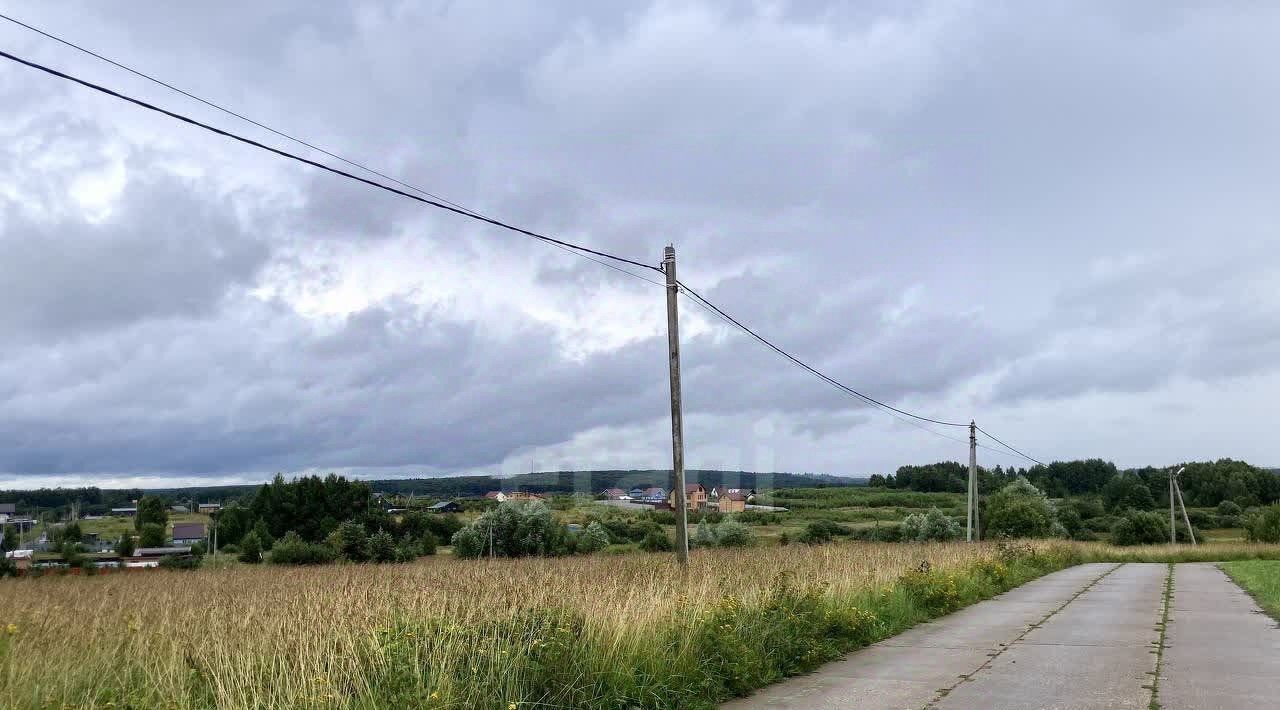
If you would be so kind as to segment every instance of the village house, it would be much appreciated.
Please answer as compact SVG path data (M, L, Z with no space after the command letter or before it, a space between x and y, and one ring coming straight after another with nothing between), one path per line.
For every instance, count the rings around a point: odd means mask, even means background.
M449 513L458 513L462 512L462 508L460 504L454 501L441 501L428 507L427 511L438 514Z
M631 500L633 497L626 492L619 488L607 488L602 491L600 495L607 500Z
M203 543L206 539L206 529L204 523L175 523L173 527L172 541L174 546L190 546L199 543Z
M697 483L685 485L686 499L686 510L699 510L707 506L708 498L707 490L702 485ZM673 491L668 499L668 502L674 509L675 505L675 492Z
M5 557L13 562L17 570L21 573L29 569L32 565L34 557L34 550L28 549L20 549L16 550L5 552Z
M512 491L508 492L498 491L492 491L485 494L484 498L488 500L495 500L499 502L543 500L543 497L532 493L521 491Z
M723 513L733 513L745 511L747 505L755 495L755 491L751 489L737 488L731 488L723 486L717 486L710 490L708 496L708 506L716 509Z
M120 507L120 508L111 508L111 515L118 517L133 517L137 515L137 507Z
M16 505L13 503L0 503L0 523L5 522L16 515Z
M211 514L219 512L222 507L220 503L200 503L198 506L198 512L202 514Z
M639 500L643 502L651 503L668 502L668 495L666 490L660 487L650 487L643 490L640 495Z
M169 557L189 557L192 549L188 546L170 546L172 547L139 548L135 551L133 556L123 558L123 565L127 568L153 568L158 567L162 559Z

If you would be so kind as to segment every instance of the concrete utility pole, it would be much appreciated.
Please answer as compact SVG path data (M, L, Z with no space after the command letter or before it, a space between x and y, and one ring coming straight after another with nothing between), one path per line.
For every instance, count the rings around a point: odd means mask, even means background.
M1196 542L1183 499L1180 491L1180 487L1176 481L1176 476L1182 473L1186 469L1183 467L1174 477L1174 489L1177 494L1178 501L1182 509L1184 521L1188 529L1188 534L1193 546L1196 546Z
M977 520L977 491L976 432L976 423L972 420L969 426L970 434L970 448L969 473L967 499L967 517L966 536L968 542L973 542L975 538L975 524Z
M1171 544L1176 544L1176 530L1174 480L1176 474L1170 471L1169 476L1169 506L1170 526Z
M688 542L681 394L680 371L680 345L678 327L678 285L676 271L675 251L672 244L664 249L663 268L667 290L667 310L672 431L673 465L673 495L676 523L676 556L681 565L688 565Z

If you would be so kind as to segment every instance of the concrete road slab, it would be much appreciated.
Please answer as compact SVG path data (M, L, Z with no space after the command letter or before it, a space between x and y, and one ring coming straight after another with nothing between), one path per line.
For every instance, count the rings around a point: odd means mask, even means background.
M935 704L939 708L982 708L992 710L1035 708L1089 709L1096 708L1146 708L1151 698L1150 684L1153 680L1167 566L1132 564L1120 567L1103 578L996 657L986 667L952 689Z
M910 708L917 710L935 699L941 689L950 688L988 663L991 658L1028 631L1030 627L1056 611L1116 565L1082 565L1045 576L1018 589L930 623L922 624L893 638L851 654L812 673L768 687L750 697L731 702L723 707L741 710L752 708Z
M1145 648L1119 647L1092 647L1053 645L1026 645L1020 642L996 659L971 680L960 684L932 707L949 709L1022 710L1033 708L1078 709L1147 708L1151 696L1150 685L1156 657Z
M1180 564L1175 567L1173 594L1159 683L1159 700L1162 708L1169 710L1212 709L1231 710L1249 708L1274 707L1280 702L1280 628L1223 572L1212 564Z

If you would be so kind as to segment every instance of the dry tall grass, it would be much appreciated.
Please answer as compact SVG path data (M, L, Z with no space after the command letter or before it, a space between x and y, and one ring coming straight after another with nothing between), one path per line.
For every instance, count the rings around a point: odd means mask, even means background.
M545 610L567 610L583 620L573 639L595 648L599 668L621 663L638 674L664 628L695 621L700 612L731 596L747 605L759 602L785 573L798 583L823 585L825 595L845 599L884 588L923 560L946 571L995 555L993 548L963 545L850 544L696 552L687 574L678 570L669 555L638 555L461 562L444 556L401 566L336 565L317 568L247 567L189 572L154 571L85 577L0 580L0 697L17 707L60 706L218 707L223 708L378 707L386 699L381 683L406 682L445 707L504 707L520 685L520 664L504 660L523 651L512 641L509 621L534 618ZM406 652L414 668L431 670L412 679L389 678ZM525 638L531 647L549 641Z

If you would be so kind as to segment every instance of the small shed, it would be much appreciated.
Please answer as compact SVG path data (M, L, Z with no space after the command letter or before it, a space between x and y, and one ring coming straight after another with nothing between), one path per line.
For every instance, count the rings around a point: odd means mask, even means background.
M207 535L204 523L175 523L173 527L173 542L174 546L193 545L205 541Z
M429 512L441 514L448 513L458 513L462 512L462 508L460 504L454 501L440 501L426 508Z

